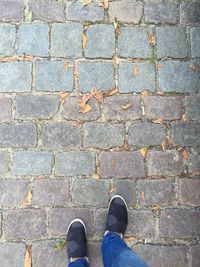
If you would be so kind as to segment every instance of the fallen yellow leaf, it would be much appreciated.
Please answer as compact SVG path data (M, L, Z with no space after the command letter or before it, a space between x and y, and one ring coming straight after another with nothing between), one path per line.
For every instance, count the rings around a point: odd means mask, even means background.
M164 152L165 150L166 152L166 149L170 147L172 143L171 139L167 136L166 136L163 141L162 140L161 146Z
M120 58L115 54L112 59L112 60L114 67L116 67L117 68L120 62Z
M150 95L149 91L146 90L142 92L141 95L142 99L143 98L147 96Z
M115 88L110 91L104 93L103 95L104 97L108 97L118 93L119 91L119 89L117 88Z
M21 203L21 207L25 207L31 205L32 203L32 192L33 191L29 190L27 196L23 202Z
M64 65L65 69L68 69L72 67L72 64L68 63L70 62L65 62Z
M85 33L83 33L82 36L82 45L83 49L85 49L87 44L87 37Z
M151 210L152 208L152 211L160 211L160 206L158 205L154 205L156 206L152 206Z
M84 7L88 5L94 1L92 0L82 0L82 2L81 0L82 4Z
M27 246L25 254L24 263L24 267L32 267L32 246L30 245L31 246Z
M147 36L148 34L148 40L151 46L155 46L156 42L156 39L154 35L152 34L154 33L148 32Z
M182 121L186 122L187 120L187 115L184 113L182 116Z
M59 241L56 245L57 246L55 246L57 251L59 251L64 248L64 247L66 244L66 240L61 240L63 241Z
M137 77L139 73L139 66L138 65L134 65L133 68L133 73L134 77Z
M64 92L60 94L61 103L64 103L65 100L69 94L70 93Z
M196 71L198 67L197 64L192 63L194 64L189 64L189 68L193 70L194 71Z
M189 159L188 151L185 149L184 148L181 152L183 159L188 161Z
M109 1L108 0L104 0L104 4L102 5L104 5L104 9L107 10L109 6Z
M145 158L148 151L148 147L144 147L140 149L140 151L143 157Z
M126 103L128 104L122 105L122 109L125 110L129 109L133 104L131 103Z
M140 197L143 201L145 197L145 194L142 190L142 192L140 192Z
M82 113L86 113L90 111L91 110L91 106L88 104L83 104L85 105L80 105L81 109L80 113L81 112Z
M162 124L163 120L162 118L158 118L158 119L152 121L157 124Z

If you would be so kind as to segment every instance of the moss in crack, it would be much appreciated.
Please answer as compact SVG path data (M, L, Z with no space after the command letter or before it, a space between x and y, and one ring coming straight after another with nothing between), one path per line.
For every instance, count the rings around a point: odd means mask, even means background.
M157 64L158 63L157 52L157 48L155 45L152 49L152 54L150 58L147 60L152 64Z

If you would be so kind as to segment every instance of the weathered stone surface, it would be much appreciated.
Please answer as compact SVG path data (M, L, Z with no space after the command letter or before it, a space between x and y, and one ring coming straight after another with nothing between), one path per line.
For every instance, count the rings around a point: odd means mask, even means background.
M82 38L83 26L79 23L74 23L60 24L56 23L52 25L51 40L51 55L55 57L76 58L81 57L82 55Z
M1 1L0 2L0 20L5 21L18 21L23 20L24 16L23 9L24 11L24 5L22 0L3 0Z
M200 206L200 180L198 179L181 179L180 182L180 200L179 200L181 204L192 206Z
M6 122L11 120L12 105L11 98L0 98L0 121L2 122Z
M0 55L7 56L12 56L14 53L14 49L16 34L16 27L14 25L6 24L1 24L0 27L0 37L1 35L0 44ZM1 6L1 2L0 4Z
M100 174L102 178L110 177L127 178L133 178L144 177L145 175L144 162L142 156L139 151L131 152L122 151L120 152L101 152L100 155Z
M192 267L198 267L200 264L200 250L199 245L197 245L190 248L190 254L192 258Z
M200 23L200 2L197 0L193 0L189 1L185 1L181 2L180 7L180 20L181 24L193 24Z
M18 95L16 98L16 115L15 115L17 119L49 119L53 117L57 111L59 106L60 101L60 97L55 95L44 95L40 96L30 95Z
M197 175L196 174L200 173L200 149L198 148L188 148L188 150L189 160L185 162L186 167L187 166L189 173L193 174Z
M173 176L180 175L183 171L183 169L180 155L177 151L173 150L169 150L171 151L152 151L148 153L147 158L148 174L151 176Z
M0 244L0 253L1 263L1 267L16 267L23 266L24 261L25 245L26 244L20 243L16 243L6 242Z
M144 63L139 63L122 62L119 66L119 87L120 93L124 93L141 92L148 89L148 90L153 91L155 90L155 72L154 65L146 62ZM138 68L138 74L134 76L134 68Z
M56 175L60 176L64 176L85 175L91 175L96 172L95 171L95 155L93 152L77 151L71 151L73 152L68 152L60 153L56 154L55 163L55 171Z
M91 242L93 243L88 243L88 250L90 261L90 265L94 267L103 267L103 263L101 251L101 242Z
M186 114L189 121L196 121L200 122L200 96L194 95L196 96L188 96L185 98L186 110Z
M115 51L115 31L113 25L101 24L98 24L94 25L90 25L86 32L87 38L87 42L85 50L85 57L88 58L110 58L114 55Z
M14 153L13 163L13 167L12 171L14 175L35 175L50 174L52 169L52 154L51 152L47 152L27 151L19 151Z
M200 124L196 123L173 123L172 126L172 134L173 144L176 145L189 146L193 146L200 145Z
M31 75L32 63L30 62L21 62L15 61L17 62L10 62L0 63L0 78L1 76L0 83L0 92L30 92L31 90L31 79L32 81Z
M0 151L0 167L1 165L0 170L0 175L6 175L7 171L8 173L9 165L9 156L8 152L4 151Z
M46 216L45 211L41 209L18 209L16 210L10 210L6 212L4 220L5 220L5 236L7 240L33 239L38 238L45 236L46 232L46 222L45 224Z
M94 87L98 90L104 91L113 89L115 87L114 74L114 70L113 65L111 62L99 61L83 61L78 63L78 77L79 87L81 92L90 92Z
M200 45L199 47L200 39L200 27L196 27L192 28L190 32L191 36L191 44L192 56L195 57L200 57Z
M131 125L128 132L128 138L129 144L137 146L160 145L165 137L166 135L166 129L164 125L159 124L144 122L146 123L140 122L136 122Z

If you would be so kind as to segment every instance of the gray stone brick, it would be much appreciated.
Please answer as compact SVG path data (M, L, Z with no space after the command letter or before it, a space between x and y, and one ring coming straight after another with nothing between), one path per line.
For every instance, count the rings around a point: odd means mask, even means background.
M200 173L200 149L198 148L188 148L188 150L189 160L185 162L186 167L187 166L189 173Z
M16 267L23 266L24 261L25 245L26 244L21 243L17 243L5 242L0 244L0 253L1 263L1 267Z
M59 105L60 101L60 97L55 95L44 95L40 96L30 95L18 95L16 98L16 103L15 107L16 109L16 113L15 117L18 119L49 119L53 117L56 113L58 110Z
M124 22L137 24L140 22L142 15L143 7L141 2L129 2L127 1L123 2L119 1L114 1L116 2L111 2L109 6L109 16L112 18L116 18L118 22L119 21Z
M159 58L166 57L180 58L184 58L187 57L188 53L187 37L186 33L186 29L182 27L159 27L156 29L157 41L157 54Z
M175 193L173 188L174 186L174 180L166 179L158 179L160 180L154 179L156 180L142 180L138 181L137 188L138 195L140 202L140 204L145 205L170 205L175 198Z
M32 0L29 5L29 12L32 12L33 19L38 19L44 21L64 21L65 19L64 8L64 4L62 0Z
M193 63L191 62L182 62L174 61L170 60L172 61L160 61L160 67L158 71L159 75L159 86L161 91L172 92L181 92L179 93L193 92L197 91L199 88L200 78L198 74L198 70L195 70L191 67ZM196 67L199 69L199 66Z
M196 96L188 96L185 98L186 110L187 117L189 121L195 121L200 122L200 96L194 95Z
M107 207L109 200L109 181L105 180L100 180L89 178L91 179L81 179L75 180L73 187L73 195L72 199L73 203L79 206L85 206L103 207Z
M15 61L17 62L1 63L0 64L0 75L1 79L0 80L0 92L30 92L31 90L31 83L32 79L31 75L32 63L30 62L19 62Z
M0 1L0 20L5 21L18 21L23 20L24 16L23 9L24 11L24 7L23 2L22 0L4 0Z
M46 216L45 211L41 209L18 209L16 210L10 210L5 213L5 236L7 240L11 240L30 239L34 239L39 238L46 235L46 222L45 224Z
M181 102L179 97L170 96L166 97L162 96L148 96L144 98L145 112L145 116L150 119L156 119L171 120L180 119L181 117Z
M128 138L129 144L137 146L160 145L165 137L166 135L166 127L160 124L148 123L149 122L144 123L140 122L136 122L131 125L128 132Z
M47 123L49 124L44 124L42 132L42 145L47 148L53 148L57 149L68 148L80 147L81 143L81 131L80 126L74 125L71 123Z
M160 235L161 237L180 238L184 238L199 237L200 233L199 220L200 222L200 212L199 210L195 210L173 209L167 209L162 211L161 210L160 223Z
M57 154L55 160L55 169L56 175L61 176L65 176L86 175L92 175L95 171L95 154L91 152L79 151L71 151L73 152L69 152L59 153Z
M102 257L101 250L101 242L94 242L90 243L89 241L88 246L88 250L90 262L90 265L94 267L103 267Z
M151 1L146 1L144 9L145 20L146 21L144 22L157 24L162 23L176 24L177 20L178 11L177 4L175 1L169 1L157 0L153 0Z
M69 194L68 196L69 186L68 180L62 180L42 179L38 179L34 181L33 200L33 205L45 206L49 206L66 205L68 202Z
M95 239L102 239L103 234L104 236L105 230L106 220L108 211L106 210L108 209L96 209L95 212Z
M15 206L21 204L27 196L29 188L29 182L26 180L22 180L6 179L2 179L0 185L0 206L9 207Z
M0 146L3 147L35 147L37 142L36 126L32 123L19 123L15 124L0 124Z
M200 23L200 2L197 0L192 0L190 1L182 1L180 5L180 20L181 24L193 24Z
M1 24L0 27L0 37L1 35L0 44L0 55L7 56L12 56L14 53L14 47L16 35L16 27L14 25L6 24Z
M149 63L136 63L138 64L127 62L121 62L119 68L119 87L120 93L124 93L141 92L148 89L148 90L153 91L155 90L155 72L154 65ZM134 77L134 67L139 69L138 75Z
M54 235L57 236L65 236L66 234L66 230L73 219L79 218L84 221L85 225L87 225L87 229L88 237L90 238L93 236L94 228L93 224L94 220L93 210L86 208L55 208L50 210L49 215L49 232Z
M151 176L175 176L180 175L183 171L183 169L180 155L177 151L173 150L169 150L171 151L152 151L148 153L147 158L148 170L148 174Z
M99 123L85 123L83 127L84 132L83 145L83 146L87 147L91 147L102 148L106 149L119 146L119 147L123 145L124 141L125 130L123 124L119 124Z
M103 8L98 6L98 4L94 2L84 7L83 6L81 2L82 1L74 1L70 3L69 2L67 13L67 18L70 20L83 21L81 22L88 21L100 21L104 19L104 10Z
M200 39L200 27L196 27L192 28L190 32L191 34L191 42L192 56L195 57L200 57L200 45L199 47Z
M79 87L81 92L90 92L94 87L95 89L104 91L113 89L115 87L114 74L114 70L113 65L111 62L91 61L81 61L83 62L79 62L78 69L79 76L78 82L79 80Z
M42 24L21 24L19 27L18 31L17 48L17 53L20 55L27 54L25 55L44 56L48 56L49 42L49 35L48 33L49 29L48 25Z
M13 165L13 169L12 171L14 175L36 175L49 174L51 173L52 165L52 154L51 152L47 152L27 151L19 151L14 153Z
M8 152L4 151L0 151L0 167L1 165L0 170L0 175L6 175L8 171L9 167L9 156Z
M58 57L73 58L77 58L82 56L82 39L83 27L80 23L76 23L58 24L56 23L52 25L51 38L51 56Z
M120 31L120 34L118 40L119 55L122 57L142 58L146 58L150 57L152 53L152 49L150 44L148 40L148 32L152 32L151 28L147 27L122 27Z
M200 124L196 123L173 123L172 126L172 135L173 143L174 145L187 146L193 146L200 145Z
M104 99L103 108L103 113L107 121L108 120L114 120L121 121L134 120L138 119L142 117L142 110L140 106L140 98L137 96L132 96L118 95L116 96L112 96ZM124 109L127 105L131 105L128 109Z
M190 249L190 254L192 258L192 267L198 267L200 264L200 249L199 245L195 245L197 246L192 246Z
M179 188L180 193L179 200L181 204L192 206L200 206L200 180L198 179L181 179L180 182L180 190Z
M110 177L127 178L135 178L144 177L145 175L144 162L142 156L139 151L130 152L122 151L120 152L101 152L100 155L100 174L102 178Z
M39 91L72 91L73 87L73 70L72 68L66 69L64 66L64 62L62 61L37 61L36 64L36 90Z
M146 262L149 266L158 267L162 266L163 267L173 266L179 267L188 266L187 254L187 250L185 247L177 246L155 246L155 244L153 245L137 245L132 247Z
M11 120L11 114L12 110L11 105L12 105L11 98L0 98L0 121L2 122L6 122Z
M88 28L86 33L87 37L87 42L85 50L85 57L90 58L110 58L114 55L115 51L115 31L113 25L101 24L95 24L97 25L92 25Z

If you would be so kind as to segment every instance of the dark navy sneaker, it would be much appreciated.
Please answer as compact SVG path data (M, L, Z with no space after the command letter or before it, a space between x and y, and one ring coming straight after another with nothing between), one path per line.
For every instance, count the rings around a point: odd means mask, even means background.
M70 263L75 257L75 259L80 258L85 258L88 260L87 242L86 235L86 228L82 220L78 219L74 219L70 224L67 233L67 239L66 237L67 243L67 252Z
M119 234L123 236L126 230L126 229L128 222L128 209L127 205L125 201L121 196L117 195L116 195L114 196L113 196L109 204L108 211L105 233L110 232L114 232Z

